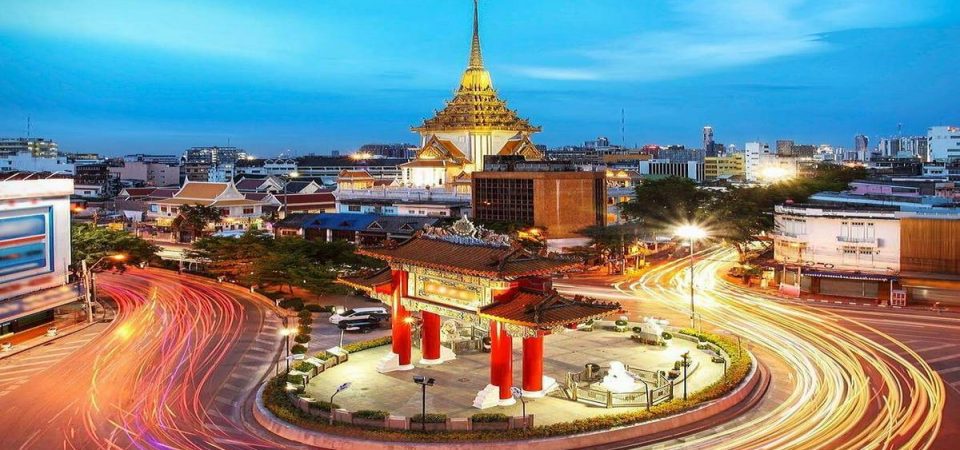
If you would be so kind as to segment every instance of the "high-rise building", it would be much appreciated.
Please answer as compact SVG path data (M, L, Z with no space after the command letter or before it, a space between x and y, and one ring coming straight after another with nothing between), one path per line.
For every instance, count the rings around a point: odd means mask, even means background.
M792 156L793 152L794 140L776 140L776 151L777 155Z
M869 140L868 136L861 134L857 134L855 137L855 142L854 149L858 155L864 155L868 152L869 144Z
M769 145L761 142L747 142L744 148L745 161L744 164L746 181L753 182L759 181L760 176L760 171L762 166L762 162L765 156L771 154Z
M929 154L929 160L955 160L960 159L960 127L954 126L935 126L929 128L927 133Z
M214 146L210 147L193 147L185 151L184 156L185 162L190 163L205 163L213 165L230 163L234 163L239 159L245 159L247 155L246 151L237 147L223 147Z
M703 147L702 147L706 154L706 156L717 156L714 150L714 132L712 126L704 126L702 132L702 137Z
M42 138L0 138L0 154L13 154L26 151L39 158L56 158L59 152L57 143L51 140Z

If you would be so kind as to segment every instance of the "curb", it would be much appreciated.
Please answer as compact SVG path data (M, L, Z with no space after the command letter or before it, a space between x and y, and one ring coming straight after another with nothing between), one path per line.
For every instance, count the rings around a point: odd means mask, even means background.
M759 361L753 356L754 363L748 375L734 391L719 399L706 403L684 413L614 429L554 437L512 441L434 442L379 441L304 429L293 425L278 418L264 406L262 396L266 383L258 388L253 409L254 418L265 429L285 439L307 445L325 448L356 448L386 450L417 448L442 449L473 449L477 448L510 450L549 449L585 448L609 445L619 446L623 443L695 424L720 415L735 408L753 394L763 379L758 369ZM667 439L674 436L663 436Z
M79 326L74 327L68 331L59 333L55 336L49 339L38 342L27 347L22 347L0 354L0 360L22 353L43 345L53 342L81 331L101 322L97 321L95 322L89 322Z

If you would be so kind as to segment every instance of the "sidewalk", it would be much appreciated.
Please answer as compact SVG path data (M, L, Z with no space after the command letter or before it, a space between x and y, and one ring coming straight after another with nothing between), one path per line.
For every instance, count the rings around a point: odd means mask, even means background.
M2 340L4 343L8 342L14 345L9 351L0 351L0 359L4 359L70 335L83 330L99 322L89 323L85 320L79 322L71 320L65 323L56 321L47 324L44 324ZM47 329L52 326L58 326L58 333L54 336L47 336Z

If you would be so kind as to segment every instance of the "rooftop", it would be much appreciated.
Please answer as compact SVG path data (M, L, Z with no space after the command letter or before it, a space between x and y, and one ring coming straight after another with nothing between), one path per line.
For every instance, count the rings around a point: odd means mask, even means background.
M519 289L504 301L497 302L481 308L479 313L480 317L530 327L544 328L560 326L595 319L621 311L621 306L617 303L610 303L578 297L571 299L560 295L554 290L546 292L528 289Z

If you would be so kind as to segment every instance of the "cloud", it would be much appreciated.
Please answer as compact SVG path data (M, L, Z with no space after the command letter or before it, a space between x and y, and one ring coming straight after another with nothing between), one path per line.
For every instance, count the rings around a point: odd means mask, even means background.
M532 65L512 67L513 72L530 78L560 80L660 80L686 77L733 67L746 66L784 57L827 51L831 46L822 38L825 33L854 28L903 25L924 17L923 9L913 4L903 4L890 0L844 2L817 0L726 0L722 2L711 0L675 2L663 23L672 23L671 29L654 29L611 40L588 48L578 48L563 53L561 59L578 61L575 65Z

